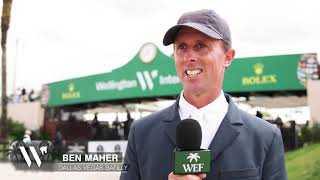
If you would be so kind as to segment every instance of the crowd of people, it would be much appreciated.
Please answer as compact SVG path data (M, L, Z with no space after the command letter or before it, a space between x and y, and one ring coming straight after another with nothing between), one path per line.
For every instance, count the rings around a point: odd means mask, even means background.
M18 88L14 94L12 95L10 99L12 103L20 103L33 102L39 99L40 97L40 96L36 94L36 92L32 89L29 91L26 90L26 88Z
M133 121L133 118L131 118L130 113L127 113L127 120L123 122L119 121L119 119L117 118L112 122L112 126L110 127L109 123L105 123L101 124L98 120L97 114L96 112L94 119L93 119L91 124L92 136L93 139L91 140L127 140L129 135L130 127Z

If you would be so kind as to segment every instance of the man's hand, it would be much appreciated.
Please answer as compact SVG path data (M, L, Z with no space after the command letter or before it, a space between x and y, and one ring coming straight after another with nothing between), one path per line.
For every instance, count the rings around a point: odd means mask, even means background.
M177 175L172 173L174 172L171 172L168 176L168 180L201 180L205 178L206 178L206 174L189 175Z

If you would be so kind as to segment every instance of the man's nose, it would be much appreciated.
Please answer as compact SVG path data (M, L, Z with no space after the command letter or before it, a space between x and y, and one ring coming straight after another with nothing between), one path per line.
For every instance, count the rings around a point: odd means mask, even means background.
M186 49L184 56L184 61L196 61L197 57L196 51L195 53L194 50L190 49Z

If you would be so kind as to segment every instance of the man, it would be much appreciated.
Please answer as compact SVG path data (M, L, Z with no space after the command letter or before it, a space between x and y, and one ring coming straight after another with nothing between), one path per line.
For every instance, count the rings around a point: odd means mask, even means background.
M222 87L225 70L230 66L235 55L235 51L232 47L230 31L227 22L212 10L201 10L183 14L178 21L178 24L169 29L165 35L163 41L164 45L174 44L174 56L177 73L183 85L183 90L180 96L172 106L144 118L134 124L130 133L124 162L130 165L128 171L121 174L121 180L160 180L167 179L171 180L204 179L253 179L283 180L287 179L284 160L284 153L282 139L279 129L265 121L249 114L237 108L230 96L222 92ZM176 128L179 122L189 117L198 121L202 129L202 137L201 148L211 150L211 169L208 174L192 175L173 175L173 152L176 145Z

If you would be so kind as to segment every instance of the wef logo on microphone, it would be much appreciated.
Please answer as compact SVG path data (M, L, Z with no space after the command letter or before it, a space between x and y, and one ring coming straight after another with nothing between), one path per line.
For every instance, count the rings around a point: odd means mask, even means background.
M174 173L177 174L191 174L206 173L210 171L210 151L206 150L203 150L199 151L175 151L175 166Z

